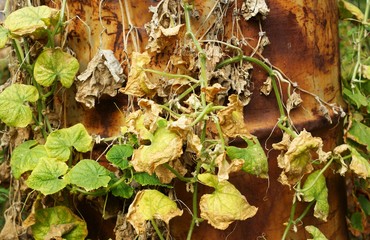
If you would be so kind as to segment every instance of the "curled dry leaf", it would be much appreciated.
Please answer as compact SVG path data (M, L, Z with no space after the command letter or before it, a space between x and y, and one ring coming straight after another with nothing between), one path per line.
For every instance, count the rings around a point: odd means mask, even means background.
M333 149L333 155L339 157L340 161L341 168L338 171L339 174L343 176L347 172L348 168L347 164L345 163L343 158L341 154L346 151L349 150L349 145L345 144L341 144Z
M303 130L300 134L289 143L286 138L282 140L285 142L281 142L277 144L273 144L273 149L282 149L282 153L278 157L278 166L284 170L279 177L279 181L283 184L290 186L300 180L303 175L310 173L313 169L311 162L311 151L315 151L317 153L318 157L321 162L326 161L330 153L327 153L322 150L323 144L322 139L318 137L313 137L310 133L305 130Z
M148 190L139 191L136 195L134 200L130 206L128 210L127 216L127 220L133 225L135 229L138 234L144 233L146 229L145 226L147 220L151 220L158 219L162 220L168 224L171 219L177 216L181 216L183 212L182 210L178 209L176 203L166 196L160 192L156 190Z
M300 105L303 101L301 98L300 94L299 94L295 92L293 92L289 97L287 101L286 108L289 115L290 111Z
M142 97L150 92L148 88L145 83L148 82L148 77L145 71L143 70L144 66L150 63L151 59L148 53L146 52L142 53L134 52L132 53L131 62L131 67L129 72L127 84L125 88L120 88L119 91L125 94L134 96L138 97Z
M111 50L100 50L93 58L89 63L86 70L77 77L78 81L76 83L77 87L76 100L84 104L89 108L93 108L95 105L95 99L100 97L101 95L106 94L112 97L116 96L117 92L117 89L119 89L124 81L123 69Z
M260 14L263 16L261 17L266 17L269 12L269 9L265 1L266 0L245 0L242 5L241 11L242 15L246 21L255 16L258 14Z
M272 89L272 81L271 77L269 77L265 80L267 81L264 81L262 86L261 87L260 92L264 94L266 96L267 96L271 93Z
M257 208L249 204L247 200L232 184L227 181L219 181L217 176L207 173L202 174L198 174L198 178L200 182L208 186L215 188L215 191L211 194L204 194L201 198L200 203L201 217L207 220L209 224L216 228L221 230L225 230L233 221L240 220L244 220L248 218L253 217L257 213Z
M226 88L221 86L219 83L216 83L211 86L203 89L201 90L204 91L206 95L206 101L209 102L213 102L215 99L218 93L227 91L226 90Z
M178 16L178 2L174 0L162 0L155 6L150 6L149 11L153 13L152 19L149 23L145 24L145 28L148 34L149 38L148 42L147 47L151 52L160 52L164 48L169 45L171 41L174 36L178 35L181 29L184 24L177 23L176 20L181 20Z
M222 131L227 137L231 137L244 136L249 137L251 136L246 127L246 125L244 121L243 110L243 105L241 101L239 100L237 95L233 94L234 95L229 96L229 102L227 107L219 111L217 114Z

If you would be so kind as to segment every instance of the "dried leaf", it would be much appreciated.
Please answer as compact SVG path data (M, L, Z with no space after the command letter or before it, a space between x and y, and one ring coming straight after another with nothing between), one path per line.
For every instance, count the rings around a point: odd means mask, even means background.
M266 0L245 0L242 5L241 10L242 15L246 21L255 16L258 14L260 14L263 16L261 17L266 17L270 10L269 9L265 1Z
M77 92L75 97L77 101L83 103L89 108L93 108L95 105L95 99L100 97L105 94L114 97L118 93L117 89L119 89L124 81L123 69L118 61L115 57L113 51L109 50L101 50L97 52L97 53L89 63L86 70L77 77L78 81L76 82L77 88Z
M317 137L312 137L311 133L310 133L305 130L303 130L300 134L289 143L285 139L284 141L290 145L286 146L287 150L285 153L284 149L278 157L278 163L279 167L283 169L283 171L280 176L279 181L283 184L290 185L294 184L301 179L302 176L306 174L311 172L313 169L311 162L311 151L315 151L318 155L318 157L321 162L325 161L329 157L329 153L327 153L322 150L323 144L322 139ZM277 149L281 149L283 144L282 143L278 144L273 144L274 149L279 148Z
M240 220L244 220L248 218L253 217L257 213L257 208L250 205L246 199L232 184L227 181L219 181L217 176L207 173L202 174L198 174L198 178L200 182L208 186L215 188L215 191L211 194L204 194L201 198L200 203L201 217L207 220L209 224L216 228L221 230L225 230L233 221Z
M125 88L120 88L119 91L125 94L134 96L138 97L142 97L150 92L148 88L145 83L146 82L148 81L148 77L146 73L143 70L144 66L150 63L151 59L148 53L147 52L141 53L136 52L132 52L131 63L131 68L129 72L127 84Z
M364 14L362 12L358 7L351 3L347 1L341 0L339 6L346 10L356 18L357 20L362 21L364 18Z
M159 179L161 183L166 184L171 182L172 180L173 179L177 177L175 174L174 174L164 166L162 164L155 169L155 173ZM170 161L168 164L182 176L184 176L187 172L187 170L183 165L180 160L173 160L175 161Z
M176 203L166 196L160 192L156 190L151 190L147 190L139 191L136 195L134 200L128 209L127 220L133 225L135 229L138 234L145 232L146 221L149 220L159 219L163 221L168 224L171 219L177 216L181 216L183 212L182 210L178 209Z
M139 147L139 149L134 150L134 153L131 162L136 171L142 172L144 171L152 174L159 165L172 161L176 159L181 156L182 152L182 139L175 133L167 128L162 126L163 127L158 127L154 134L150 145L143 145Z
M355 172L358 176L364 178L364 179L369 178L370 178L370 164L369 160L364 158L354 147L350 147L351 152L352 156L352 160L350 166L349 166L351 170Z
M264 94L266 96L267 96L271 93L272 89L272 81L271 77L269 77L265 80L267 81L264 81L262 86L260 90L260 92Z
M239 100L237 95L233 94L233 95L229 96L229 101L228 106L224 109L220 110L217 114L222 131L227 137L231 137L244 136L249 137L251 136L246 127L246 125L244 121L243 109L243 105L241 101Z
M286 104L286 108L288 115L290 112L290 111L300 105L303 101L300 96L300 94L299 94L294 91L289 97Z
M305 226L305 230L313 236L313 239L306 239L309 240L327 240L327 239L323 233L317 228L315 226L309 225L311 226Z
M227 89L223 87L218 83L216 83L211 86L203 89L202 88L203 93L204 91L206 95L206 101L209 102L213 102L217 96L217 94L221 92L225 92L226 90Z

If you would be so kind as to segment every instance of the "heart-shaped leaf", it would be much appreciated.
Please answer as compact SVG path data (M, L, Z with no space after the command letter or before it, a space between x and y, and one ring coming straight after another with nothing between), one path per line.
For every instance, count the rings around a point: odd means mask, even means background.
M151 190L147 190L139 191L136 196L129 208L127 216L127 220L133 225L137 233L141 233L145 232L146 219L147 220L159 219L162 220L168 224L170 220L174 217L182 215L183 211L177 208L176 203L167 196L160 192L156 190Z
M153 174L154 170L160 165L176 159L182 154L182 139L174 132L170 130L163 126L158 126L158 128L155 132L150 145L143 145L134 151L134 154L131 162L134 167L136 171L140 172L144 171L150 173L148 174Z
M58 161L53 158L41 158L29 177L25 183L31 188L41 192L42 194L47 195L55 193L63 189L67 184L65 180L60 178L62 176L67 172L68 166L63 162Z
M29 106L24 103L29 102L34 102L39 99L39 95L37 89L33 86L21 84L13 84L5 89L0 95L0 118L5 124L9 126L20 127L25 127L32 122L32 112Z
M85 159L80 161L65 175L65 179L69 184L73 184L84 188L87 192L102 187L107 187L110 180L111 180L110 173L107 169L102 166L97 162L92 160Z
M45 145L46 150L49 156L50 157L57 158L64 161L68 160L71 153L71 148L74 147L77 151L82 152L87 152L91 150L92 146L92 137L88 133L84 126L80 123L71 127L63 129L58 130L51 133L47 138Z
M58 18L58 10L44 6L40 6L36 7L25 7L17 10L13 12L5 19L4 23L4 27L8 29L12 34L20 36L30 34L40 29L46 29L50 25L53 20Z
M231 160L242 159L244 162L243 166L243 170L248 173L253 174L262 178L268 178L268 161L263 149L260 144L257 138L250 140L246 138L243 138L248 145L246 148L241 148L232 146L226 147L226 151Z
M304 184L303 189L307 189L307 190L303 192L304 196L304 201L309 202L314 201L315 199L316 203L314 209L314 216L319 219L320 219L326 222L329 211L328 194L328 189L326 185L325 177L321 174L320 176L320 170L317 170L309 175L306 180Z
M64 87L69 88L73 84L75 76L79 69L79 64L78 60L71 55L62 51L61 49L46 49L39 55L35 63L34 72L34 77L37 82L41 85L46 87L50 86L58 79Z
M11 166L12 172L15 178L18 179L21 175L22 174L27 171L32 170L36 167L38 162L40 158L48 156L47 155L47 153L43 145L36 145L38 144L36 140L31 140L23 143L15 148L12 154L11 159Z
M257 213L257 208L253 206L249 205L247 200L232 184L227 181L219 181L217 176L209 173L202 174L198 174L198 178L200 182L208 186L215 188L215 191L211 194L204 194L201 198L200 203L201 217L207 220L209 224L218 229L225 230L234 220L244 220L248 218L253 217Z
M34 215L36 223L32 227L33 236L36 240L53 239L64 239L69 240L82 239L86 239L88 233L86 223L76 215L68 208L64 206L55 207L37 210Z
M133 153L133 147L129 145L115 145L107 152L106 156L107 160L116 166L123 170L129 167L129 164L127 158L131 157Z

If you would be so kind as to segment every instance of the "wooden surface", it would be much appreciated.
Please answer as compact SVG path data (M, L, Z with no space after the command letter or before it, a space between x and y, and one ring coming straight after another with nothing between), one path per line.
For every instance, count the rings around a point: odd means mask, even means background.
M329 102L341 102L339 78L339 62L336 0L298 0L294 1L280 0L269 0L270 13L261 24L271 43L262 54L273 64L279 68L293 81L303 88L316 94L321 98ZM276 159L277 152L269 152L269 168L270 186L266 180L257 179L244 173L233 176L232 181L247 198L249 202L259 208L256 217L232 224L226 231L218 231L203 222L195 231L193 239L226 239L230 240L251 239L280 239L285 228L283 224L288 220L293 193L276 181L281 171L277 166ZM104 1L100 7L97 0L91 1L78 0L67 2L70 21L67 45L76 53L81 65L80 72L85 69L89 61L100 48L113 50L117 58L124 62L126 54L123 50L123 29L129 29L127 18L120 4L126 1ZM64 99L68 104L67 114L69 122L81 122L88 128L90 133L105 136L112 136L118 134L123 117L119 109L127 104L126 98L121 94L114 98L102 98L95 109L89 110L73 101L73 97ZM259 94L259 89L266 77L266 73L256 67L253 73L254 90L251 103L245 108L245 117L249 130L260 138L262 143L274 127L279 116L274 96L265 97ZM345 207L344 179L331 175L328 170L329 203L331 208L327 223L323 223L311 217L304 218L304 225L313 224L319 227L329 239L347 240L344 211ZM319 114L318 105L312 96L302 94L303 107L293 112L292 116L296 125L300 129L314 130L315 135L324 137L325 148L330 149L335 145L341 131L338 127L334 128L337 120L331 125ZM158 1L142 0L127 0L132 23L137 31L139 50L143 52L147 39L143 25L152 18L147 8ZM189 215L184 210L184 216L171 221L171 232L175 239L185 239L190 220ZM241 24L247 36L257 39L259 30L257 20ZM186 192L183 184L176 184L176 195L191 208L191 195ZM199 25L206 11L215 1L195 0L196 9L205 9L199 20L192 21L195 27ZM305 239L309 237L301 225L298 234L293 234L291 239ZM225 32L227 35L231 22L231 11L227 16ZM128 56L133 49L132 39L128 38ZM269 139L268 144L279 141L279 136L275 134L275 139ZM303 203L298 209L297 214L305 207ZM211 191L204 188L201 192Z

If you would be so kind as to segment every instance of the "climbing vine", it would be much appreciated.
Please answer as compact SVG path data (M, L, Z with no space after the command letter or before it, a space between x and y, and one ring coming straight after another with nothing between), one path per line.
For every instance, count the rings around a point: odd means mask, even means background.
M304 90L265 59L262 54L264 46L268 44L268 38L262 30L256 48L249 46L241 32L236 29L229 40L220 40L220 24L211 25L205 36L198 37L192 23L199 13L191 1L164 0L149 8L153 15L151 21L145 25L149 38L146 51L138 51L137 45L129 55L127 73L110 50L100 49L83 72L79 72L79 62L72 50L64 46L65 39L67 0L62 0L59 9L31 4L6 14L6 18L0 28L0 48L11 45L17 62L18 73L1 86L0 99L0 119L5 125L2 138L2 149L8 153L13 181L22 186L28 194L21 209L12 209L1 234L17 236L31 228L34 239L85 239L88 233L86 224L78 215L69 199L74 197L103 199L103 217L108 197L124 199L129 205L122 215L131 224L121 231L140 237L154 235L165 240L170 220L183 214L183 207L175 195L174 180L184 182L192 197L191 220L186 239L192 239L194 229L204 220L216 229L225 230L231 223L252 218L258 210L229 180L230 174L241 171L265 179L269 178L267 156L257 137L248 132L243 110L251 100L252 72L255 65L267 72L267 79L261 92L267 95L274 94L280 115L276 124L282 134L282 141L273 144L273 149L281 152L276 161L282 170L279 181L294 191L291 212L282 239L286 239L290 231L297 228L312 207L315 217L323 221L327 220L329 209L325 172L330 168L343 176L349 169L354 175L367 179L370 174L369 161L350 144L343 144L328 152L323 151L324 141L305 130L297 131L289 113L303 101L297 91ZM125 119L117 136L102 137L91 135L81 122L64 128L61 108L54 97L72 86L76 87L76 101L91 109L102 94L114 96L118 93L130 99L128 107L122 109ZM244 0L241 5L235 4L235 11L246 21L253 18L262 21L270 11L264 1L256 1L256 5ZM326 102L310 92L321 108L343 117L345 113L339 105ZM232 6L229 1L216 1L213 11L220 16L216 21L222 23L223 13ZM326 239L316 226L306 226L306 230L317 239ZM103 142L108 146L100 157L94 158L91 153ZM296 207L299 201L308 202L307 208L296 218ZM9 135L11 131L27 131L16 143ZM212 188L213 192L199 196L199 184ZM235 138L245 142L245 148L231 145ZM162 56L167 63L164 68L158 67L155 62ZM282 96L281 86L287 86L287 101ZM102 156L109 162L108 168L100 162ZM240 21L236 18L232 20L238 30ZM124 39L131 35L134 44L136 35L131 31ZM251 54L245 54L245 47L253 48ZM13 230L14 224L20 228Z

